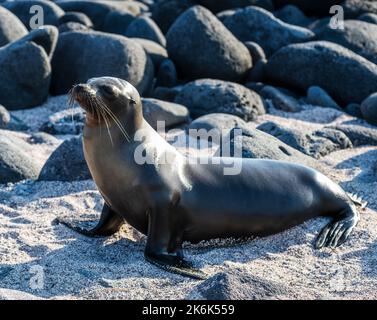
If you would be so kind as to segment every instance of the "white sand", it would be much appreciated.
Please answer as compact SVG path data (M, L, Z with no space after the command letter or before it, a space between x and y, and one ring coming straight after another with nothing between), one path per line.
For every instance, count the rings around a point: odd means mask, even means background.
M200 282L163 271L145 261L143 257L145 238L126 225L121 232L107 239L90 239L76 233L61 225L53 225L53 220L58 217L86 220L95 220L98 216L103 202L93 181L69 182L42 182L25 181L0 187L0 299L19 299L40 298L63 299L179 299L195 295L195 288ZM336 179L348 191L357 193L369 202L368 209L362 213L361 221L346 244L342 247L334 250L326 249L318 251L313 248L313 240L328 220L324 218L315 219L281 234L232 246L190 245L186 247L186 256L204 271L210 275L235 269L242 269L254 275L288 285L291 291L287 298L327 299L338 298L377 299L377 271L377 181L370 168L377 160L377 147L364 147L335 152L320 160L330 166ZM283 113L262 116L257 123L267 120L277 121L304 128L317 128L338 121L347 121L350 117L340 113L330 118L328 110L317 109L295 115ZM48 104L31 112L18 111L17 115L28 123L33 118L41 124L51 113ZM36 153L42 154L41 159L46 157L39 148ZM300 120L285 119L292 116Z

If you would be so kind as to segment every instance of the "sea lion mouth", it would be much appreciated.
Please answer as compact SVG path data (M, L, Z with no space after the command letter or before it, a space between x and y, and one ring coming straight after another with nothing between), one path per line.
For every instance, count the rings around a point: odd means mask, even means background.
M84 84L78 84L74 86L73 86L71 90L69 91L70 101L69 101L71 105L76 101L85 111L90 112L94 112L93 108L90 107L90 103L92 92L93 91L88 85Z

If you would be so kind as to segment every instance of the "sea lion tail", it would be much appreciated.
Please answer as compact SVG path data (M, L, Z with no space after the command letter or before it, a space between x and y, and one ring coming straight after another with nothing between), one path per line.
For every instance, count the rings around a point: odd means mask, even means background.
M368 204L368 202L363 200L363 199L356 194L351 193L347 193L347 194L354 204L361 208L361 209L365 209Z

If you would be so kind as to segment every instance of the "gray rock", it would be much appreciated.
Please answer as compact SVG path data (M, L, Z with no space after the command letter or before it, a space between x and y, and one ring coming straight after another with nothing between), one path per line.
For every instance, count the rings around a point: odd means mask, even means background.
M80 23L76 22L69 22L61 24L60 24L58 28L60 34L62 33L76 31L88 31L92 30L90 29L86 26Z
M65 15L59 18L59 25L69 22L74 22L79 23L89 28L93 28L93 24L89 17L85 14L81 12L77 12L71 11L73 12L66 12Z
M166 34L170 27L174 22L182 13L195 4L194 0L160 0L153 6L152 13L152 17L154 21L158 24L164 34Z
M165 37L161 31L156 23L151 19L147 17L140 17L133 20L129 25L125 34L127 37L134 38L141 38L153 41L159 44L164 47L166 46L166 41Z
M191 82L185 85L177 96L175 102L186 106L190 111L190 113L194 118L211 113L223 113L232 114L238 116L246 121L255 119L257 116L265 113L264 103L258 94L241 85L235 83L209 79L203 79Z
M377 15L377 2L374 0L346 0L342 5L346 19L351 19L356 18L361 15L365 13L376 13Z
M309 41L314 37L314 33L307 29L300 27L288 24L278 19L271 13L261 8L255 7L247 7L247 8L237 10L235 14L229 17L224 21L224 25L242 42L251 41L258 43L264 50L267 56L271 55L279 49L289 44Z
M166 49L157 43L156 42L145 39L139 38L132 38L132 40L133 40L140 44L144 49L151 59L157 71L161 64L168 56Z
M227 142L222 144L216 152L214 156L220 156L224 155L229 156L234 156L235 154L234 150L242 150L242 158L270 159L291 162L301 164L314 168L323 172L323 167L314 159L293 148L271 135L257 129L241 127L232 129L226 139ZM242 137L235 135L237 129L242 129Z
M364 119L368 122L374 125L377 125L377 93L374 93L362 102L360 109Z
M377 24L377 13L365 13L358 17L358 20L370 23Z
M0 47L17 40L25 36L28 32L23 24L13 13L6 9L0 6Z
M44 165L37 180L46 181L71 181L91 179L91 175L87 166L84 156L81 136L77 137L74 137L63 142L50 156Z
M185 106L174 103L169 102L156 99L148 98L142 98L143 110L143 114L146 121L155 129L157 128L157 121L164 121L166 129L178 125L185 123L189 121L189 111Z
M240 81L251 67L252 64L250 55L246 47L236 39L210 11L200 6L195 6L182 14L171 27L167 35L167 49L170 57L174 62L178 70L179 74L190 79L207 78L211 78L232 81Z
M96 1L90 1L77 0L73 1L57 1L57 4L67 12L73 11L76 12L81 12L88 16L94 25L94 29L106 32L114 33L119 34L125 34L128 26L134 19L134 15L128 10L124 8L117 6L112 2L111 3L103 1L98 2Z
M256 64L259 60L266 59L266 56L263 49L260 45L256 43L251 41L248 41L243 44L248 48L246 49L248 49L252 59L253 64Z
M355 103L351 103L346 106L344 110L346 112L352 116L363 119L361 118L363 118L362 112L361 114L360 104Z
M190 296L199 296L200 299L211 300L266 300L287 299L288 297L292 297L292 291L287 285L255 276L249 273L243 271L237 270L231 270L226 273L218 273L211 277L194 288Z
M246 81L249 82L261 82L265 81L266 75L265 70L267 65L267 61L266 59L262 59L257 62L254 65L250 70L247 76Z
M287 5L282 8L274 13L275 16L279 19L289 24L294 25L305 27L311 23L311 20L308 18L306 16L297 6L293 5Z
M232 15L236 12L236 9L231 9L223 11L222 11L216 14L216 16L223 24L225 20L225 19Z
M0 48L0 64L1 68L0 91L0 103L4 105L8 110L33 107L42 104L47 98L49 90L51 77L51 67L49 57L54 50L56 42L57 31L55 27L50 26L42 29L38 29L34 30L24 37L4 47Z
M318 39L336 43L351 50L360 55L373 62L373 63L377 63L377 25L376 25L362 21L354 20L345 20L344 23L344 29L335 29L329 26L325 27L318 35Z
M39 173L39 169L35 161L30 155L30 145L21 139L8 133L6 134L5 130L0 130L0 183L16 182L25 179L35 179Z
M53 70L51 88L52 94L64 94L76 83L81 83L86 82L89 78L103 76L111 76L121 78L128 81L136 87L141 94L147 91L150 87L153 80L153 64L140 44L123 36L91 31L93 32L70 32L61 34L58 43L52 62Z
M270 80L301 90L306 90L311 86L319 85L325 90L339 103L345 105L352 102L360 102L373 93L377 91L377 66L364 58L341 46L328 42L320 41L290 45L280 50L270 58L266 70L267 75Z
M6 128L9 123L11 119L11 117L8 111L4 106L0 105L0 129L2 129Z
M331 21L331 19L330 17L326 17L321 19L316 20L310 24L308 25L308 29L310 29L312 31L317 35L324 29L328 27Z
M160 86L163 87L172 87L176 85L177 83L177 72L174 63L170 59L166 59L164 60L163 60L159 67L156 79L156 87Z
M49 134L45 132L36 132L31 134L28 140L28 143L33 144L45 144L55 146L60 144L60 140Z
M272 11L274 8L273 4L271 0L223 0L219 1L207 0L196 0L196 3L208 8L210 10L215 13L226 10L230 9L247 7L250 6L256 6L261 7L267 10Z
M30 28L30 21L32 16L33 16L30 12L30 8L35 5L37 5L43 8L43 21L44 25L48 25L59 26L59 18L64 15L64 11L57 5L53 2L45 0L19 0L15 1L4 1L1 5L15 14L29 30Z
M282 91L278 89L271 86L265 86L260 92L261 96L266 99L271 100L275 108L278 109L285 111L292 112L298 112L302 110L302 107L298 101L293 97L286 94Z
M76 135L81 133L84 126L85 120L85 116L82 109L79 107L72 109L67 109L56 113L50 116L47 122L46 122L41 126L40 130L51 134L58 135L62 135L69 134Z
M372 127L365 126L357 124L340 124L329 127L343 132L350 140L355 147L367 145L377 146L377 129Z
M272 135L293 148L307 155L317 159L338 150L350 148L352 147L352 143L343 132L332 129L324 129L314 132L306 133L296 129L283 126L273 122L265 122L256 128L260 130Z
M341 110L341 109L337 103L329 96L327 92L320 87L316 86L313 86L308 89L307 93L307 97L306 99L307 103L317 106L318 106L337 109L337 110Z
M244 127L248 125L244 120L237 116L232 115L223 113L213 113L208 115L202 116L192 121L188 127L189 133L190 135L190 130L194 130L197 131L203 129L207 131L214 129L218 132L228 134L231 129L238 127Z

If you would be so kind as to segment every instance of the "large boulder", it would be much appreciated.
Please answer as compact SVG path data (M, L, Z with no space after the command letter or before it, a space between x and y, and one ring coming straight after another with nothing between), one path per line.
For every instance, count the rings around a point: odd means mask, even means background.
M139 38L130 38L140 44L149 56L151 59L154 65L156 70L158 69L160 65L168 56L167 50L156 42L150 40Z
M312 21L311 19L307 18L303 12L297 7L293 5L287 5L282 8L274 13L275 16L279 19L289 24L305 27L307 27Z
M175 99L175 102L186 106L190 111L190 113L194 118L211 113L223 113L232 114L238 116L246 121L255 119L257 116L265 113L264 103L259 95L253 91L241 85L235 83L209 79L201 79L189 83L185 85Z
M258 43L264 50L267 56L269 56L282 47L293 43L297 43L309 41L314 37L314 33L307 29L301 27L288 24L278 19L271 13L261 8L251 6L246 8L237 10L234 14L225 19L224 24L241 42L252 41Z
M376 64L377 62L377 25L361 21L355 20L346 20L344 23L344 29L334 29L329 25L321 30L321 32L317 35L319 39L339 44L349 49L371 61Z
M133 84L138 90L142 94L148 90L153 80L153 64L140 44L123 36L91 31L93 32L69 32L61 34L60 36L52 62L53 70L51 88L52 94L64 94L76 83L82 83L93 77L110 76L121 78Z
M349 139L355 147L360 146L368 145L377 146L377 132L376 128L359 124L354 124L352 123L348 124L341 123L343 124L339 124L329 127L341 131L349 138Z
M215 16L206 8L199 6L195 6L182 14L171 27L167 35L167 48L169 55L176 65L179 73L184 77L191 79L206 78L211 78L232 81L238 81L242 80L252 65L251 57L247 48L233 36Z
M54 50L56 44L58 31L55 27L51 26L34 30L22 38L4 47L0 48L0 103L9 109L30 108L41 104L46 100L48 95L51 77L51 72L50 57Z
M133 20L128 27L125 36L132 38L141 38L150 40L155 42L164 47L166 46L166 40L163 34L156 23L152 19L143 16Z
M88 167L85 161L81 136L77 136L65 141L52 153L41 170L38 180L47 181L71 181L91 179L91 175Z
M64 15L64 11L57 5L53 2L45 0L19 0L15 1L5 1L4 3L0 4L15 14L23 23L28 29L31 29L30 24L31 19L36 13L30 13L31 6L40 6L43 10L43 25L51 25L58 26L59 22L59 18Z
M377 125L377 93L373 94L363 101L360 107L363 118L367 121L372 124Z
M93 23L95 29L97 30L119 34L125 34L128 26L134 19L134 14L127 9L127 7L123 8L118 6L112 1L97 1L71 0L67 1L63 0L64 1L57 1L58 5L67 12L72 11L81 12L87 15Z
M71 22L79 23L89 28L93 28L93 24L89 17L85 14L81 12L66 12L64 16L60 17L59 21L59 25Z
M38 175L39 171L39 167L30 154L30 150L31 146L19 137L11 135L5 130L0 130L0 183L16 182L25 179L35 179Z
M319 158L338 150L351 148L352 144L348 137L341 131L333 129L324 129L312 132L304 132L298 129L287 127L274 122L265 122L256 128L260 130L272 135L288 145L305 154L315 158Z
M377 1L373 0L346 0L342 5L342 6L344 10L345 17L348 19L353 19L365 13L376 13L377 15Z
M10 11L0 6L0 47L19 39L27 34L27 30L20 20Z
M266 68L266 74L269 79L278 83L298 89L305 90L312 86L320 86L330 94L338 103L346 105L352 102L361 102L372 93L377 92L377 66L371 62L347 49L339 45L324 41L318 41L308 43L296 44L285 47L280 50L270 58Z
M225 139L225 143L222 143L216 152L214 156L238 156L238 151L241 151L240 157L245 158L267 159L284 161L301 164L314 168L323 172L323 168L318 161L311 157L306 155L299 151L293 148L271 135L257 129L246 127L239 127L231 130L228 137ZM241 137L237 134L240 129L243 131Z

